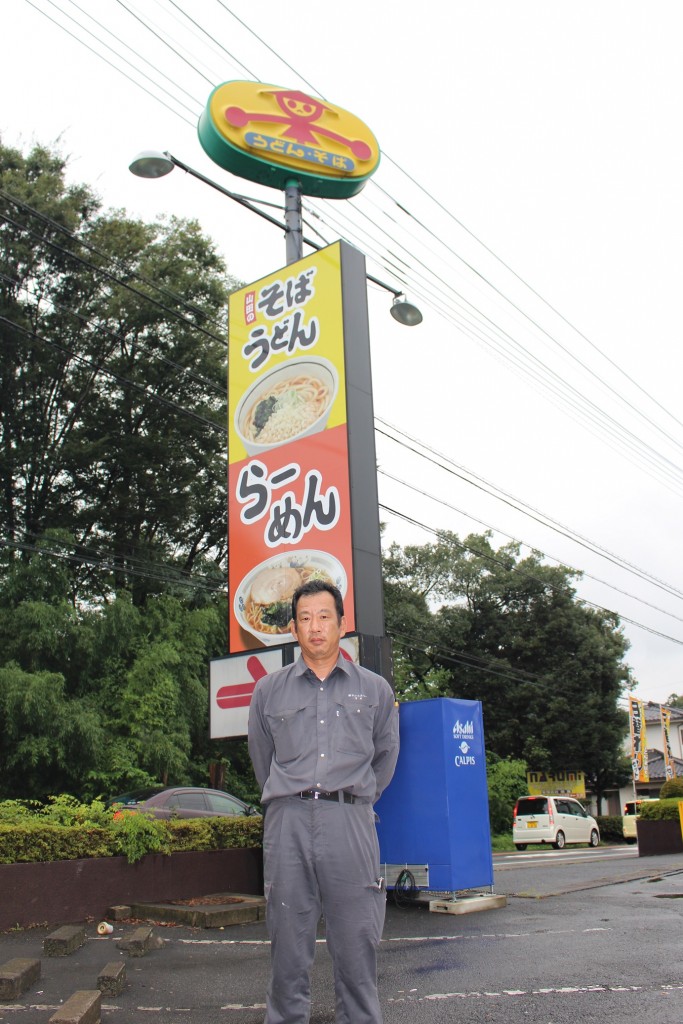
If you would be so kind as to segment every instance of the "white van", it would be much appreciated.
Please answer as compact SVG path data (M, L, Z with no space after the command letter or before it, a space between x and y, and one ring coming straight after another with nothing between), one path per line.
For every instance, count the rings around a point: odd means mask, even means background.
M538 795L520 797L515 804L513 819L513 840L517 850L524 850L530 844L550 844L556 849L562 849L567 843L586 843L596 848L601 840L597 822L585 810L579 801L571 797Z

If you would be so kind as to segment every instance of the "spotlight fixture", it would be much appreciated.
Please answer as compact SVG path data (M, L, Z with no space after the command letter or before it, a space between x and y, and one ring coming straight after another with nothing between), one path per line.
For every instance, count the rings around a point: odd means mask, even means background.
M133 160L129 166L129 170L138 177L153 179L165 176L173 171L175 165L173 160L169 154L153 150L145 150L138 154Z
M168 175L177 167L235 201L274 225L287 230L287 226L266 212L255 207L254 202L262 203L262 200L250 200L245 196L232 192L213 180L205 176L170 153L156 150L144 150L137 155L129 165L130 172L139 177L147 179L156 179ZM395 295L389 312L397 322L405 326L416 326L424 320L422 314L416 306L408 302L404 294L397 291L388 284L368 273L366 278ZM323 247L317 242L304 236L303 241L313 249L318 250ZM270 203L264 205L276 205Z
M397 295L394 299L390 311L393 318L398 322L406 326L415 326L421 323L423 319L421 311L414 305L407 301L405 295Z

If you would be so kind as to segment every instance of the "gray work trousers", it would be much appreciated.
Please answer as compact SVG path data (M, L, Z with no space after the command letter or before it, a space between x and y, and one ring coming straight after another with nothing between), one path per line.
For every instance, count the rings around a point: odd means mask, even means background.
M269 802L264 822L264 874L268 933L271 941L272 974L267 996L265 1024L308 1024L311 1010L310 974L314 956L318 921L323 913L327 946L333 962L336 1004L336 1024L382 1024L377 987L377 952L383 928L387 894L378 887L379 849L373 809L371 803L344 803L288 797Z

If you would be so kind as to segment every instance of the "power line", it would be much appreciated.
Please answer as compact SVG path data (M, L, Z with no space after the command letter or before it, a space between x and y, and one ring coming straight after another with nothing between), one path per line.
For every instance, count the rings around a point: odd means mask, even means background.
M398 439L376 425L376 432L386 437L474 487L488 494L531 519L612 562L621 568L625 568L639 577L660 587L673 596L683 596L683 591L640 568L569 528L485 480L470 470L457 464L454 460L383 420L376 418L376 422L389 428L399 435ZM422 453L399 438L404 437L425 449Z
M419 218L415 218L413 214L408 211L407 206L403 203L398 201L385 190L380 187L380 191L381 191L394 203L396 208L400 211L406 216L413 219L415 223L421 226L422 228L433 236L438 238L440 242L441 241L440 237L435 235L428 226L422 223ZM247 25L234 15L234 13L228 8L226 4L221 3L221 7L228 13L232 16L247 30L259 40L261 44L265 46L274 54L280 59L282 60L281 55L277 53L272 47L269 47L265 40L256 33L251 29ZM465 265L467 265L471 271L478 275L486 284L488 286L494 289L497 287L494 284L482 275L473 265L469 264L469 261L463 261ZM651 453L654 458L665 464L671 462L666 457L652 448L652 446L646 445L646 447ZM595 404L596 403L591 403L594 411L594 416L598 417L604 417L605 414L601 407ZM406 266L409 266L410 263L414 263L416 259L416 255L414 251L411 250L408 254L409 258L406 262ZM627 431L626 436L630 435L633 441L637 441L639 445L642 445L644 442L636 438L632 431ZM625 428L621 424L617 424L617 423L612 416L611 418L619 431L624 431ZM557 339L554 338L539 325L537 325L541 331L545 332L547 336L557 343ZM196 19L191 19L193 23L201 29L208 37L209 33L202 29ZM301 77L302 81L306 81L306 79L298 73L295 70L291 65L287 65L294 73ZM183 60L196 70L193 65L191 61L179 54L178 54ZM231 58L235 60L237 59L234 54L222 47L222 48ZM632 410L636 412L638 415L642 415L641 411L637 410L633 407L633 403L630 403ZM672 435L667 435L670 440L677 445L680 443L675 439L670 436ZM587 368L587 372L591 373L597 380L597 376L591 368ZM528 315L524 310L520 310L521 315L525 316L529 320ZM577 358L568 350L567 352L568 356L573 359ZM433 199L433 197L418 185L422 190L429 198ZM462 260L458 253L453 250L453 254L455 255L457 259ZM650 422L655 429L662 430L659 427L650 420ZM483 245L470 231L469 233L478 243ZM144 19L140 18L139 14L134 16L144 24ZM177 55L177 50L173 47L169 47L172 53L176 53ZM418 184L408 175L406 179L413 181L414 184ZM392 163L401 170L402 170L396 162L392 160ZM492 323L492 325L495 330L499 330L498 326ZM501 291L501 295L505 300L506 302L509 301L506 296L503 296ZM567 381L563 381L564 386L570 386ZM159 36L160 34L154 30L150 30L156 35ZM395 245L392 245L392 251L395 251L396 247ZM457 221L457 218L453 218L456 223L460 224L461 222ZM611 388L611 385L603 383L606 387ZM121 4L125 9L131 11L123 4ZM248 70L250 69L245 69L249 74L254 74ZM379 183L373 180L373 186ZM502 357L509 359L509 354ZM503 261L498 260L502 265L507 266L501 262ZM548 372L548 368L546 367L544 372ZM587 401L584 395L582 400ZM574 389L573 389L578 396L579 393ZM345 209L343 216L347 213ZM122 0L118 0L119 4ZM562 378L558 378L558 380L562 380ZM616 393L615 389L611 389ZM675 467L677 471L678 471L678 467ZM528 373L528 370L523 371ZM319 94L324 95L318 91ZM623 396L620 396L622 399L623 401ZM645 467L647 472L647 465L646 467ZM487 248L484 246L485 250ZM522 282L525 284L527 282ZM479 340L484 340L480 338ZM519 342L514 342L517 344ZM286 61L283 62L286 64ZM464 225L461 226L464 228ZM487 249L487 251L491 251ZM514 302L512 305L514 306ZM552 371L553 373L556 371ZM566 345L565 348L566 351ZM521 370L521 364L520 367Z
M469 229L465 228L464 225L461 224L461 222L457 221L457 218L453 218L453 216L451 212L449 211L444 207L443 206L444 211L448 214L448 216L454 219L458 224L464 228L464 230L469 231ZM506 264L502 263L503 262L498 259L500 258L496 256L494 252L493 254L492 251L486 248L488 247L484 246L485 249L487 249L487 251L491 252L494 257L501 262L502 265L506 267L510 272L514 274L515 272L510 270L510 269ZM472 235L473 239L474 237L476 241L483 245L484 244L480 242L480 240L475 237L477 236ZM226 10L229 10L224 3L220 5ZM415 182L416 185L420 188L422 188L423 187L418 184L420 183ZM407 212L407 207L405 207L403 212ZM516 278L520 276L515 274ZM552 310L556 313L558 312L556 310ZM521 280L523 279L519 278L520 281L523 281ZM36 6L32 4L31 4L31 6ZM430 194L428 193L424 193L428 195ZM275 53L274 49L272 52ZM375 183L376 182L373 182L373 186ZM431 198L433 199L434 198L430 196L430 198ZM399 203L399 208L401 208L400 205ZM526 284L526 282L522 282L525 284ZM552 307L548 307L551 309L552 309ZM530 290L533 292L533 289ZM671 415L669 412L668 415ZM266 44L264 43L264 45L268 45ZM177 5L173 5L176 6L177 8ZM471 232L468 233L472 234ZM561 317L561 314L557 314L560 315ZM565 322L569 323L568 321ZM575 331L575 328L571 328L574 329ZM258 35L257 38L259 38ZM288 66L292 67L289 65L288 65ZM293 67L292 70L294 70ZM615 364L614 364L615 366L617 365ZM231 13L233 12L228 12ZM390 159L392 158L387 158ZM546 300L541 300L544 301ZM650 397L652 396L647 396ZM403 171L402 173L404 173ZM530 287L529 285L528 287ZM535 294L537 294L536 292ZM571 326L570 324L569 326ZM587 338L586 340L588 340ZM663 408L662 406L661 408ZM666 411L665 409L664 411ZM677 420L676 422L678 422ZM457 254L456 255L457 257ZM617 368L618 370L618 367Z
M626 622L654 635L677 644L683 646L683 640L661 632L655 629L596 603L585 599L580 599L581 604L613 617L622 622ZM395 516L436 536L444 532L431 527L417 519L380 503L379 508ZM470 548L459 542L454 541L457 546L482 558L507 567L493 556L489 556L476 549ZM514 567L510 571L517 573L523 577L542 584L554 590L558 589L554 584L542 581Z
M27 4L50 21L67 34L120 74L161 104L167 109L193 127L194 123L178 112L177 108L172 107L159 96L155 94L118 67L86 42L80 38L46 12L41 9L31 0L24 0Z
M59 561L105 569L110 572L140 578L148 579L154 582L196 590L200 589L211 593L224 594L228 592L225 584L214 581L208 576L191 575L178 569L177 574L170 571L171 565L162 565L155 568L155 564L132 559L128 556L110 555L99 555L77 543L72 544L78 551L71 552L48 546L48 542L43 542L39 545L0 537L0 548L53 558ZM49 544L59 543L54 538L50 538ZM119 560L125 556L125 565Z
M95 246L92 242L72 232L66 227L0 187L0 197L42 222L88 251L100 257L116 268L117 272L137 280L168 298L169 297L181 307L194 314L209 320L208 314L197 306L189 303L169 289L145 277L117 258ZM0 214L0 218L20 230L24 230L41 243L48 245L102 275L117 284L154 303L167 313L197 329L214 340L227 347L226 337L216 334L193 322L149 295L133 288L122 278L62 247L36 232L26 224L13 220L5 214Z
M71 358L83 364L94 372L94 375L102 374L158 403L186 416L204 425L227 434L227 427L154 392L147 390L144 386L133 381L128 378L92 361L55 341L41 336L32 329L23 325L0 314L0 322L17 330L29 337L56 349Z
M531 550L537 550L534 546L525 541L521 541L497 527L482 521L469 513L424 490L424 487L418 487L379 468L378 473L421 495L460 514L484 527L488 530L492 530L519 545L523 545ZM683 618L616 586L585 571L572 566L562 560L543 551L537 552L544 558L549 559L579 575L583 578L590 579L663 614L682 622Z

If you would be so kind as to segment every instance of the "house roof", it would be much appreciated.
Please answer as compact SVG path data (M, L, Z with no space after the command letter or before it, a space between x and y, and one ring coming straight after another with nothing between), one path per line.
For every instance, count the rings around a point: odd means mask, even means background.
M666 778L665 773L664 757L662 752L654 748L647 748L648 767L648 771L650 782L664 782ZM675 775L678 777L683 777L683 760L675 757L673 759Z
M669 710L671 716L670 723L683 724L683 708L673 707L666 705L661 705L653 702L649 702L644 705L644 715L646 723L654 723L659 724L661 721L661 715L660 708L663 707Z

